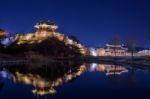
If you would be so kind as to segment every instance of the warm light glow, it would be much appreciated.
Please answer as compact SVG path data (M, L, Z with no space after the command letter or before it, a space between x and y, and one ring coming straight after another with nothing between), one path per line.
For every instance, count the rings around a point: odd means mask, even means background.
M100 48L96 50L98 51L97 52L98 56L105 56L105 49L104 48Z
M114 45L106 44L105 55L106 56L126 56L127 54L127 52L128 48L125 48L121 45Z
M43 24L39 24L35 25L35 28L39 29L42 28L48 28L54 30L55 30L59 27L57 25L53 25Z
M41 96L51 94L55 94L56 92L56 90L54 88L63 84L64 83L69 81L76 77L81 75L81 74L87 70L87 68L85 64L82 65L78 68L76 72L74 72L70 69L68 72L61 76L56 79L57 80L51 81L47 80L42 77L41 76L29 73L27 74L23 74L19 72L16 72L14 76L13 75L13 80L15 83L20 82L24 84L30 85L34 86L34 89L32 89L32 93L36 95L40 95Z
M18 45L24 44L28 44L41 43L42 41L43 40L49 37L54 37L58 39L58 40L63 42L67 45L71 45L75 46L79 48L81 54L83 55L87 55L87 48L85 47L81 44L74 41L68 37L66 36L65 38L65 35L60 33L58 33L52 30L53 31L49 31L50 28L51 29L57 29L58 27L57 25L53 24L52 25L44 23L41 23L34 26L38 29L35 33L20 34L17 34L15 38L15 42L16 40ZM93 52L94 55L96 55L96 51L95 53ZM47 29L48 27L49 29ZM40 29L41 28L43 29Z
M4 31L0 31L0 37L5 37L8 33Z
M98 71L104 72L105 70L105 65L103 64L99 64L96 69Z

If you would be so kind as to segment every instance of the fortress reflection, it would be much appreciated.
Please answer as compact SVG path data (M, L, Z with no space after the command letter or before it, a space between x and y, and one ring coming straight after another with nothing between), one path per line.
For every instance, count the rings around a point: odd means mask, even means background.
M41 96L49 94L54 94L58 91L55 90L55 88L63 84L73 80L74 79L78 77L87 70L86 64L84 64L67 62L65 63L60 63L50 64L38 66L37 67L32 64L30 64L22 66L16 66L8 67L6 71L6 69L1 71L1 76L4 78L8 78L12 80L13 80L14 83L22 83L26 85L31 85L35 88L33 90L32 88L32 93L36 95L40 95Z
M56 94L57 92L56 88L61 85L68 82L72 82L76 80L76 78L80 77L84 72L89 71L94 72L92 71L97 71L102 72L106 74L106 76L113 75L120 75L123 73L127 72L129 71L125 68L121 66L115 65L99 64L95 63L89 64L84 63L66 62L56 62L58 63L48 64L39 64L41 65L33 64L29 64L18 66L10 66L4 69L0 72L1 77L12 80L15 83L21 83L25 85L32 85L33 87L31 90L31 92L35 95L40 96L44 96L50 94Z

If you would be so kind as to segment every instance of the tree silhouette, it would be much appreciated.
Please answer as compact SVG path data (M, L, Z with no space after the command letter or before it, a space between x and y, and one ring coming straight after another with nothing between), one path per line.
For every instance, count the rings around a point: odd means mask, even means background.
M33 52L38 53L42 55L47 56L56 57L54 58L63 57L61 58L65 57L67 58L75 56L81 56L81 54L78 47L71 45L67 45L62 41L58 40L57 38L53 37L54 38L49 38L45 39L40 43L27 44L23 44L19 45L18 46L17 41L13 43L4 50L3 49L3 53L14 55L29 56L26 54L30 54L27 52Z
M136 51L137 44L137 40L133 37L130 37L127 41L127 44L126 44L129 52L131 52L131 57L133 60L134 56L134 52Z
M115 46L120 45L121 42L120 37L119 35L115 35L111 40L109 43L110 44ZM113 50L116 57L116 53L117 47L112 47Z

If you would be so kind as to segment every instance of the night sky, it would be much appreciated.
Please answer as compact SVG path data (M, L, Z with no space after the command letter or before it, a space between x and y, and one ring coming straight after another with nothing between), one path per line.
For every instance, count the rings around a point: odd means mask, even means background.
M123 43L127 39L131 37L135 37L138 41L139 45L143 45L144 46L148 45L148 29L150 26L150 0L0 0L0 28L2 28L6 30L12 34L13 35L16 33L21 33L34 32L35 30L33 26L38 22L42 20L50 20L57 24L59 27L58 31L63 33L67 35L73 35L77 37L81 42L87 46L92 47L104 46L105 44L109 42L111 38L115 35L119 35Z

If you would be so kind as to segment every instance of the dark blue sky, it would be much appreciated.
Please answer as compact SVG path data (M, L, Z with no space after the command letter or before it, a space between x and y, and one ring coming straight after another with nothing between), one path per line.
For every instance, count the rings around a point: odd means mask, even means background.
M147 45L147 40L148 28L150 25L150 1L148 0L1 0L0 3L0 28L4 28L5 29L11 33L19 33L34 32L35 30L33 26L34 26L34 24L41 20L50 20L54 22L59 25L59 30L57 30L64 33L67 35L73 35L77 36L82 43L88 46L94 46L92 47L102 46L110 40L113 36L114 35L120 35L121 38L124 42L126 38L133 37L133 36L139 40L140 45L144 44L144 47L146 43Z

